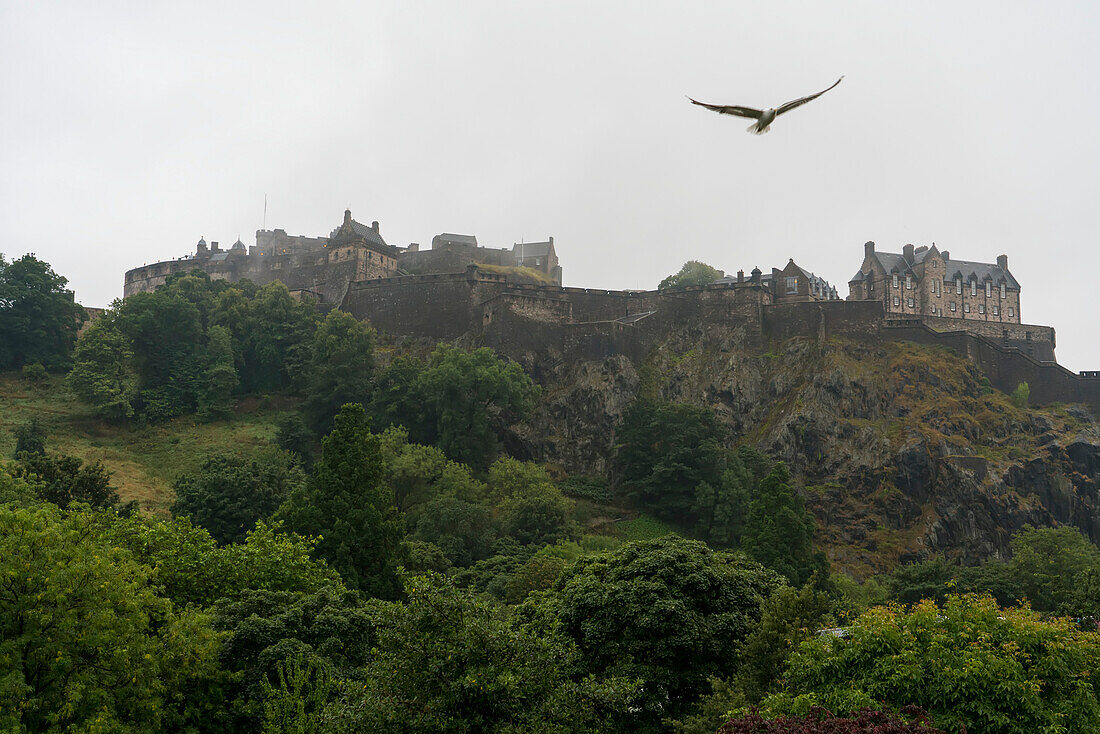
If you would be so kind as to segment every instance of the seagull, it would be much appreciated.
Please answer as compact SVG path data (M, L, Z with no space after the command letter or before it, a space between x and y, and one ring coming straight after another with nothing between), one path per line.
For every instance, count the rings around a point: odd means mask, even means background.
M841 76L833 85L817 93L788 102L777 107L763 110L740 106L713 105L700 102L688 97L693 104L698 105L719 113L755 119L757 121L748 127L747 131L753 134L760 135L768 132L770 124L779 116L811 101L837 86L845 77Z

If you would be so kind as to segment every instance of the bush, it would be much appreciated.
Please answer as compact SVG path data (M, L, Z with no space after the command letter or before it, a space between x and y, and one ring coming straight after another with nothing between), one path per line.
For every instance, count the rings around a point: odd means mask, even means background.
M1020 382L1010 396L1012 403L1017 407L1021 409L1026 409L1028 405L1030 393L1030 389L1027 382Z
M25 452L32 454L44 454L45 448L46 432L36 415L29 421L17 427L14 431L16 440L15 457Z
M823 708L816 708L805 716L786 716L768 720L755 713L731 720L721 727L717 734L935 734L943 731L931 727L925 714L918 709L906 709L905 713L913 720L902 719L888 713L867 708L850 717L837 717Z
M36 387L43 385L48 381L48 374L44 366L40 362L24 365L21 372L23 380L31 384Z

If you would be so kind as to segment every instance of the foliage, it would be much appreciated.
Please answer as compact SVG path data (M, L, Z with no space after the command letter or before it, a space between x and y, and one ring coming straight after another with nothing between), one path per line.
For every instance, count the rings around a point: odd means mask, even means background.
M256 731L265 709L275 706L275 712L287 717L287 707L296 708L291 691L283 690L276 701L271 701L272 682L281 678L283 684L298 688L298 697L305 696L307 700L299 702L315 713L322 702L311 698L328 694L312 687L328 680L338 682L359 675L358 670L367 663L376 640L374 616L356 593L329 584L309 593L298 591L245 590L237 597L222 599L214 609L214 627L226 634L219 658L223 668L234 673L234 683L229 693L233 720L239 731ZM296 665L310 671L309 680L289 681L286 677Z
M489 348L480 348L469 352L441 344L433 352L429 366L419 375L416 386L435 436L435 443L452 459L477 468L484 467L498 446L498 434L508 424L525 418L533 407L540 390L516 362L505 362Z
M45 454L46 432L38 416L33 416L31 420L17 427L14 432L16 439L15 455L18 456L23 453L36 454Z
M483 501L487 494L485 485L473 477L469 467L449 460L439 448L409 443L407 430L400 426L390 426L381 435L381 446L386 472L386 480L393 492L396 505L402 512L413 512L434 498L449 497L472 503Z
M97 517L80 511L63 515L49 504L30 509L0 508L0 711L0 727L6 731L149 731L180 727L188 718L201 717L203 701L196 693L202 682L215 678L217 639L204 615L190 611L180 612L158 594L149 568L134 561L129 554L102 541Z
M900 718L890 713L869 708L859 711L848 717L837 717L825 709L815 708L804 716L784 716L769 720L754 712L729 721L720 728L718 734L943 734L942 730L933 728L922 711L909 708L903 712L906 718Z
M0 370L19 368L26 364L39 363L48 367L66 367L76 339L77 328L87 318L84 309L74 301L72 293L66 290L67 279L55 273L49 264L36 258L33 254L27 254L20 258L9 262L0 255Z
M321 712L328 699L332 686L332 682L326 667L316 659L310 658L304 660L301 654L276 663L277 685L265 678L263 682L263 734L311 734L321 729Z
M231 454L215 455L207 459L196 472L181 475L175 483L176 499L171 509L174 515L188 517L196 524L206 529L218 543L233 543L242 541L248 532L255 528L257 522L269 518L289 495L291 491L305 483L305 477L290 454L272 449L250 459Z
M692 260L685 263L678 272L663 279L658 286L658 290L688 286L697 286L710 284L722 278L725 273L700 261Z
M374 332L367 324L342 311L334 310L329 312L314 334L309 349L309 359L304 368L303 382L305 399L303 411L309 424L319 432L326 432L331 428L333 415L344 405L350 403L365 403L370 397L374 362L373 351Z
M48 382L49 376L45 367L39 362L23 364L21 372L22 379L26 382L35 387L39 387Z
M1030 389L1027 382L1020 382L1011 394L1010 398L1012 402L1018 409L1027 409L1030 395Z
M315 441L315 437L299 413L288 413L279 419L276 425L275 443L280 448L285 451L297 456L304 466L309 467L312 463Z
M543 469L534 464L505 457L495 462L489 469L488 493L492 501L500 506L504 531L522 544L546 545L575 536L576 531L570 518L574 503L565 497Z
M630 498L662 518L681 521L690 516L696 504L697 489L703 481L715 486L720 481L724 458L721 443L724 432L710 409L683 403L666 403L640 398L629 406L616 433L615 462L621 482Z
M152 580L163 588L165 594L177 605L191 604L206 608L223 598L235 598L248 589L311 592L338 582L337 574L312 556L313 542L299 536L277 532L278 527L259 523L246 537L243 543L219 547L208 532L185 519L165 521L134 516L122 519L104 514L105 536L112 544L127 549L135 558L153 569Z
M760 482L771 469L771 462L762 454L747 445L725 455L725 463L717 482L713 485L705 480L696 485L693 514L697 519L695 528L696 536L715 546L735 547L740 544L751 502L758 492Z
M789 484L789 473L783 463L779 463L760 483L758 490L750 503L746 527L742 539L742 548L749 557L782 574L794 585L801 586L816 571L826 571L828 564L823 553L814 550L812 540L816 525L813 515L806 510L804 503Z
M871 609L847 628L847 639L824 636L804 641L788 660L783 690L764 699L763 707L767 713L805 713L816 704L841 714L883 702L892 708L914 705L926 708L936 725L950 731L997 732L1008 734L1054 731L1072 734L1096 731L1100 725L1100 707L1095 672L1100 661L1100 640L1094 634L1075 631L1066 619L1045 620L1028 608L1000 609L990 596L950 595L942 606L926 600L907 612L897 607Z
M395 572L404 530L403 517L394 504L393 492L385 481L385 469L379 436L370 433L368 420L361 404L343 405L336 417L333 431L323 439L321 456L314 468L314 472L305 486L294 490L275 517L286 522L288 530L317 538L316 554L342 575L348 586L382 598L392 598L398 591Z
M230 333L225 327L211 326L207 333L207 341L203 366L203 378L200 385L197 400L197 414L200 419L209 421L228 419L232 413L232 395L238 385L238 378L236 370Z
M554 589L554 606L563 631L575 638L589 672L643 681L634 724L638 731L658 730L661 719L678 717L708 689L708 677L733 675L737 668L737 649L759 621L762 604L780 585L777 576L756 564L729 554L712 551L700 542L673 536L653 541L627 544L614 551L581 558L561 575Z
M575 646L549 630L533 629L508 618L500 608L460 590L441 576L421 576L408 579L405 585L406 603L378 604L377 652L366 667L363 686L349 686L345 700L328 717L325 730L336 732L510 732L553 733L606 731L608 713L626 708L631 687L619 680L597 681L579 674Z
M488 508L451 497L439 497L424 505L418 517L412 539L431 543L438 547L451 565L466 567L487 556L497 534L495 525Z
M110 484L110 474L100 460L86 465L80 458L59 454L33 453L25 452L19 454L14 465L15 476L40 483L38 492L39 498L63 508L75 502L84 503L96 508L112 507L118 503L118 494Z
M137 376L133 367L134 359L129 340L118 327L116 317L117 313L109 311L92 323L77 342L73 357L73 366L67 378L68 387L98 414L108 420L120 421L134 417L133 403L137 392Z
M17 475L18 471L13 464L0 463L0 505L12 504L18 507L26 507L39 503L39 496L42 489L41 482L36 479L27 480Z
M426 365L415 358L405 355L397 355L377 376L369 408L375 426L385 429L399 427L404 429L409 440L418 444L433 444L436 437L435 427L430 421L417 384Z

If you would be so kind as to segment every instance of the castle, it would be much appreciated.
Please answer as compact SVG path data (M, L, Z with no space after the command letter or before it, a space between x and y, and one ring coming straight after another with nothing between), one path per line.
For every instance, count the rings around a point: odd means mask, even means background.
M1055 331L1049 326L1023 324L1020 314L1020 287L1002 254L996 264L955 260L935 247L904 246L902 253L881 253L868 241L860 269L849 283L849 296L842 301L833 285L790 260L784 267L725 277L709 285L651 291L621 291L564 287L553 239L498 249L481 247L472 235L439 234L428 249L387 245L376 223L361 225L345 210L343 222L326 237L289 236L282 229L257 231L256 245L248 249L238 240L227 252L201 239L194 255L127 271L124 295L153 290L170 275L200 269L214 279L248 279L261 284L281 280L293 293L311 296L323 305L340 308L394 336L452 340L472 333L487 345L518 359L548 349L566 359L599 359L619 353L640 359L670 333L690 330L702 334L712 326L738 335L747 349L765 349L769 342L799 336L823 339L835 336L865 340L903 339L948 346L976 361L997 388L1010 391L1026 380L1034 402L1081 402L1100 407L1100 372L1074 374L1055 363Z

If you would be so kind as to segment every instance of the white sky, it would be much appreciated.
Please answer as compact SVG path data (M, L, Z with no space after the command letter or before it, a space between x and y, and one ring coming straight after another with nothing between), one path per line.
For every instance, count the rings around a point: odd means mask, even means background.
M869 238L885 251L934 242L958 259L990 261L1003 252L1022 287L1023 320L1057 328L1059 361L1073 369L1100 369L1096 230L1100 184L1100 3L1090 2L542 2L63 2L0 0L0 250L11 257L33 251L70 279L82 304L101 306L120 295L125 269L191 252L197 238L253 244L268 195L267 224L295 234L327 235L349 206L358 221L379 220L387 242L428 244L437 232L475 233L481 244L497 247L554 236L568 286L650 288L690 258L727 270L782 267L789 257L830 280L844 296ZM747 135L748 120L718 116L684 99L767 107L825 88L843 73L846 81L822 98L779 119L766 137Z

